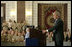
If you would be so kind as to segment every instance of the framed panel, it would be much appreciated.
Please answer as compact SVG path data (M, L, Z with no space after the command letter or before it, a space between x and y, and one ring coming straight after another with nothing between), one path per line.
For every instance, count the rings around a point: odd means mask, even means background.
M52 12L50 11L59 10L61 13L61 19L63 20L64 24L64 31L66 31L67 27L67 4L58 4L60 3L56 4L45 4L39 3L38 6L38 23L41 30L46 29L47 29L51 28L54 24L54 20L52 15ZM51 14L49 14L50 12Z

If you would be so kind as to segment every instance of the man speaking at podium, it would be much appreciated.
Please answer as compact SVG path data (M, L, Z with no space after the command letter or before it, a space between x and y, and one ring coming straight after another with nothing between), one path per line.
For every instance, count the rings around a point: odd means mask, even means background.
M59 17L61 16L60 11L56 10L55 12L54 10L53 17L55 20L54 26L52 28L45 30L41 31L44 32L42 33L49 32L53 31L55 40L55 46L63 46L63 40L64 36L63 31L63 22L61 18Z

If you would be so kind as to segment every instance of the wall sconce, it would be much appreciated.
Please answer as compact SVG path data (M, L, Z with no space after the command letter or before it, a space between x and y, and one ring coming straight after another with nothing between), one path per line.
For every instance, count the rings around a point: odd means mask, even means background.
M32 11L28 10L26 10L26 16L32 16Z
M12 9L10 12L10 15L13 20L15 20L16 12L16 11Z
M11 16L15 16L16 14L15 10L11 10L10 14Z

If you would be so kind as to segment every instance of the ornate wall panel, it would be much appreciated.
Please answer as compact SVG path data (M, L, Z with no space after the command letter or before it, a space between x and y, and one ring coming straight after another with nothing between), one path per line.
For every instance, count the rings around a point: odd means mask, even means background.
M67 27L65 25L67 25L67 4L38 4L38 23L40 27L40 29L47 29L51 28L54 24L53 14L52 14L55 10L59 10L61 13L61 18L63 21L64 22L64 27L66 27L65 30Z

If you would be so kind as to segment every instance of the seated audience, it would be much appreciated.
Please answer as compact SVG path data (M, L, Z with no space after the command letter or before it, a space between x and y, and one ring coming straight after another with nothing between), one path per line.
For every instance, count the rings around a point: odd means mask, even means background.
M8 26L9 29L13 28L12 27L12 21L13 20L9 19Z
M12 28L10 29L11 33L11 39L13 42L12 37L14 36L14 32Z
M3 30L8 30L8 23L5 21L3 21L2 26L2 30L5 29Z
M12 42L16 42L17 40L18 33L17 28L15 32L15 33L12 38Z
M15 32L16 26L17 28L17 23L14 21L13 20L12 27Z
M51 42L52 40L53 35L52 37L53 33L51 32L46 33L48 34L48 41Z
M66 33L65 31L64 34L64 41L70 41L71 39L71 33L68 28Z
M64 32L64 41L66 41L66 32Z
M21 32L21 23L19 21L18 26L19 27L17 27L19 32Z
M7 36L7 41L11 42L11 32L9 30Z
M21 34L23 36L25 36L25 32L23 30Z
M19 42L23 42L24 41L24 37L22 36L20 32L18 32L18 34L17 38L18 36L17 41Z
M7 30L5 28L4 30L5 26L2 31L1 32L1 41L6 41L7 39Z
M67 29L67 39L66 37L67 41L70 41L71 35L71 33L69 29Z

